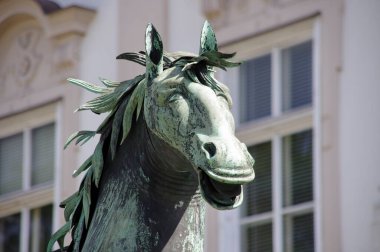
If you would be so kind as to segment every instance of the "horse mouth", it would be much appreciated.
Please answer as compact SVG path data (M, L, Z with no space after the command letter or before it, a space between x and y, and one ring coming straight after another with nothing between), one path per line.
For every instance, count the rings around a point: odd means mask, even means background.
M203 171L199 169L199 179L200 183L201 193L204 199L212 206L217 209L221 210L228 209L232 209L238 206L242 203L243 197L243 188L241 184L231 184L223 182L218 181L212 178Z

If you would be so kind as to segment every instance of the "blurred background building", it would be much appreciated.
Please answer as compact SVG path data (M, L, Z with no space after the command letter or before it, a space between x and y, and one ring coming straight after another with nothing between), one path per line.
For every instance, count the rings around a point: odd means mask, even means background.
M230 87L234 102L233 112L236 120L236 134L249 148L256 160L256 180L245 188L245 204L239 209L223 212L208 208L205 251L346 252L380 251L380 95L380 0L205 0L155 0L148 1L100 0L94 1L0 0L0 252L19 251L43 251L49 236L64 223L62 211L57 204L78 189L80 179L73 179L70 174L92 153L95 141L81 148L71 147L63 151L63 143L71 133L80 129L94 129L103 119L85 112L73 114L73 110L93 96L78 88L68 85L64 79L73 77L96 83L99 76L117 80L124 80L144 71L139 66L114 59L121 52L143 50L146 23L152 22L161 33L166 51L198 51L200 31L204 20L208 19L215 29L221 52L238 52L236 59L246 62L240 68L218 72L218 78Z

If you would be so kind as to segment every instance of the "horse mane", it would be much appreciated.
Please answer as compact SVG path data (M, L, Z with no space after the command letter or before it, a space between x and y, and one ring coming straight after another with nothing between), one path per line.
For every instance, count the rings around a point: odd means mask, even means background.
M100 139L96 146L93 154L73 173L73 178L86 171L78 191L60 203L60 207L64 209L64 217L66 222L51 238L48 245L47 251L51 251L54 244L58 242L61 251L80 251L83 235L87 232L92 211L93 202L96 196L104 165L105 154L109 152L110 158L114 158L119 146L126 140L131 128L134 115L138 119L144 103L145 89L147 85L147 80L144 73L130 80L118 82L100 78L104 88L81 80L69 78L69 82L99 95L96 99L91 100L79 107L76 111L89 110L97 114L110 113L95 131L82 130L72 134L66 142L64 148L74 141L76 145L82 145L96 135L100 135ZM216 81L213 77L213 66L224 70L228 67L233 67L241 64L228 61L236 54L227 54L216 51L203 52L200 56L182 52L170 53L165 52L163 56L163 70L179 66L190 80L208 86L218 94L224 96L231 104L231 100L226 86ZM145 51L136 53L123 53L116 58L128 60L146 66ZM64 238L71 229L72 241L69 246L64 247Z

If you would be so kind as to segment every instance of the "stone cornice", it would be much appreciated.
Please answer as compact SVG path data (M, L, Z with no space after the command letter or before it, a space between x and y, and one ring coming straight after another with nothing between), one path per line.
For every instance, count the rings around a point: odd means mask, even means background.
M95 11L88 9L76 6L72 6L67 8L59 10L47 16L50 24L50 29L48 34L52 37L61 36L66 34L73 33L80 35L84 35L95 14Z
M72 6L58 10L49 14L44 14L40 6L36 2L29 0L4 0L0 2L0 35L2 30L11 25L22 20L32 19L37 21L40 27L41 26L48 37L54 37L70 33L75 33L83 35L87 29L96 12L93 10L77 6Z

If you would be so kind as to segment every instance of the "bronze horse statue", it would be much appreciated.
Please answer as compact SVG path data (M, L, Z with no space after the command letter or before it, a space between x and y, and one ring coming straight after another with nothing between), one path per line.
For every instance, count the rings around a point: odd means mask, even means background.
M243 199L242 185L254 179L253 160L246 148L234 135L234 122L231 112L231 98L227 87L214 79L214 67L223 69L239 65L228 60L235 54L226 54L218 52L215 35L207 20L201 34L200 55L180 52L176 53L164 53L161 38L153 26L149 24L146 30L145 52L120 54L117 58L133 61L146 67L146 73L128 81L118 82L101 79L105 87L101 87L76 79L69 79L70 82L101 95L83 105L77 110L90 110L95 113L110 113L96 131L79 131L70 137L65 146L75 140L76 144L83 144L96 134L101 136L93 154L73 173L74 177L86 171L78 191L61 203L67 223L51 237L47 250L50 252L57 241L62 251L203 251L205 201L217 209L231 209L240 205ZM68 246L64 246L64 236L71 231L72 241Z

